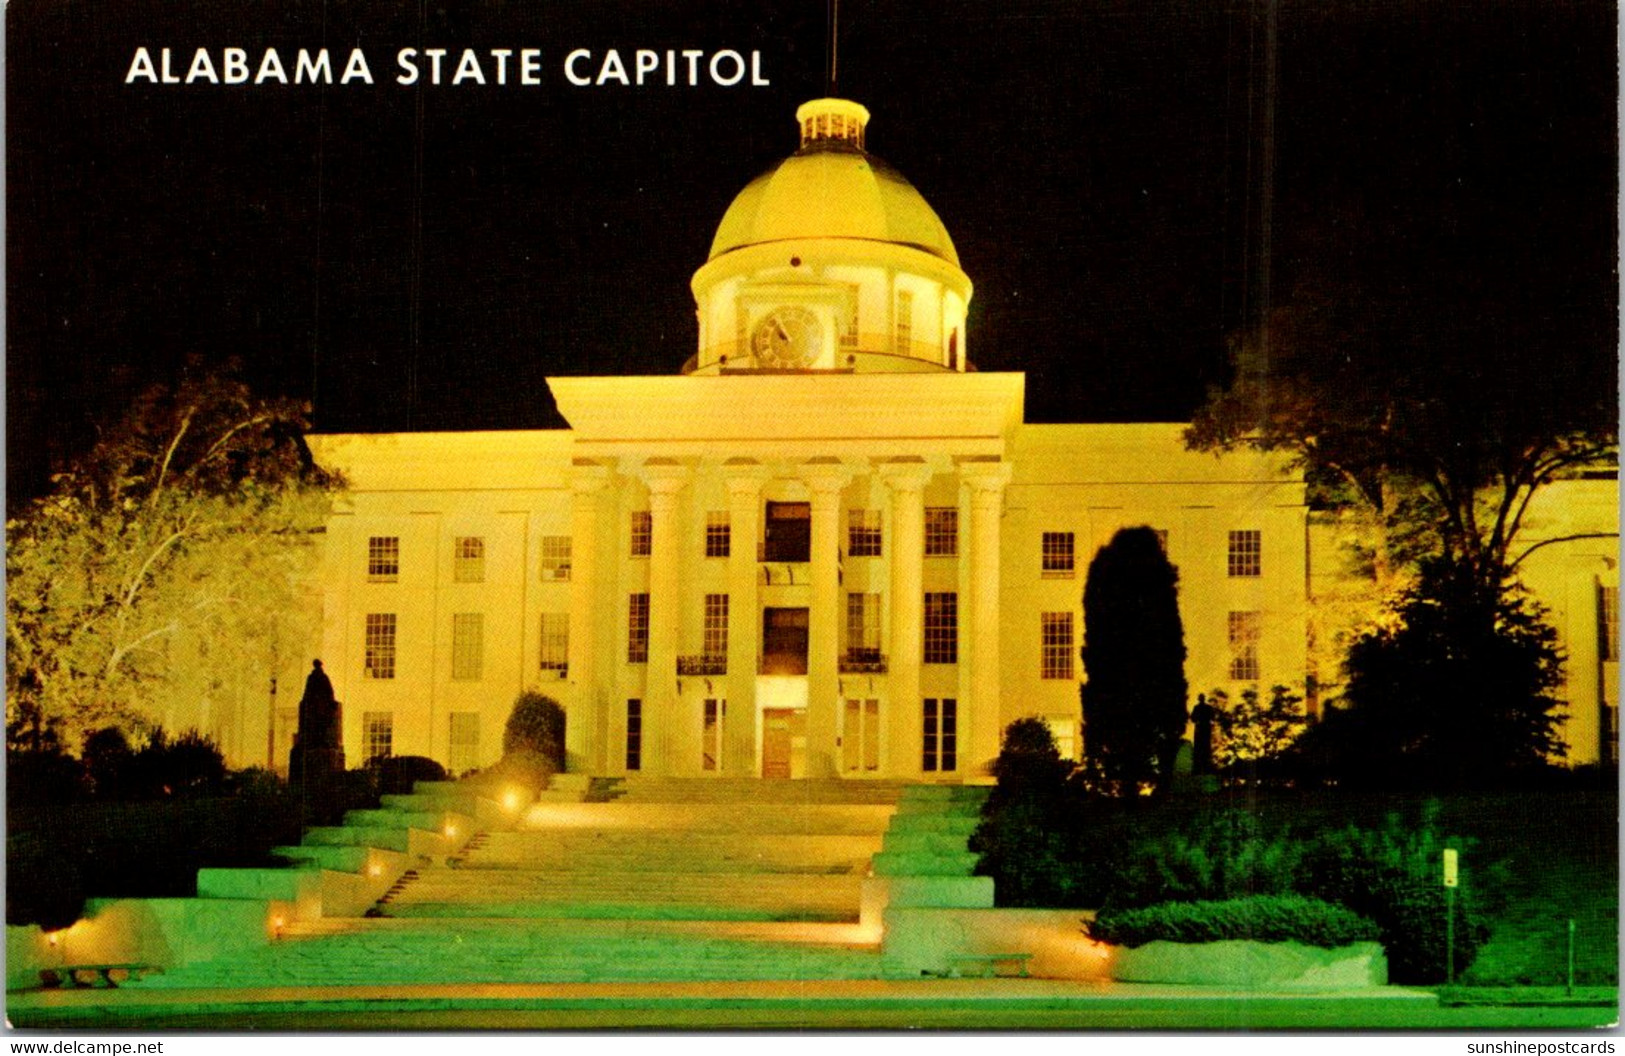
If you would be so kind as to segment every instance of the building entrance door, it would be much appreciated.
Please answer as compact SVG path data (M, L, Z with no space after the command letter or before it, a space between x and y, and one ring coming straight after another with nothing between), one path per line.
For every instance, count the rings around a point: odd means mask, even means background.
M806 709L787 709L769 708L762 711L762 777L772 779L801 778L805 772L806 738Z

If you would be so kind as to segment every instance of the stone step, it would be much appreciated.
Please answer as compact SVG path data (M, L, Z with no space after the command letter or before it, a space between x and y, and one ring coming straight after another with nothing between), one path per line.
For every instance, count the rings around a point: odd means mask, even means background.
M885 963L875 948L772 938L766 929L753 934L725 924L705 926L703 931L674 930L656 922L527 920L469 920L450 928L431 922L382 920L346 923L371 926L336 929L295 925L277 943L231 957L178 968L128 985L145 988L384 984L420 982L469 983L564 982L569 981L873 979L887 975Z
M826 779L820 780L765 780L753 778L677 778L628 775L619 787L621 801L636 803L749 803L866 804L891 805L896 803L904 788L900 782Z
M980 855L964 850L950 853L882 852L873 857L871 867L875 876L971 876Z
M651 870L715 872L854 871L866 866L870 857L881 850L881 837L871 835L780 834L665 831L583 832L570 830L543 832L504 832L488 834L481 846L463 855L463 868L474 869L568 867L578 870L601 868L626 871Z
M527 811L515 827L518 831L554 831L558 830L724 832L845 835L879 835L885 831L895 808L882 804L774 804L768 809L746 809L735 803L631 803L619 800L601 803L538 804Z
M345 813L344 822L345 826L370 827L390 827L413 828L433 832L473 832L476 820L470 815L450 810L404 810L396 808L350 810Z

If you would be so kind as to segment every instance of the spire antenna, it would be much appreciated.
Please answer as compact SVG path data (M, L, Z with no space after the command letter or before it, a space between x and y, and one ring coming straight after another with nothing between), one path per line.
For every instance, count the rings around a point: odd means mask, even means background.
M827 18L828 22L827 85L826 95L833 98L836 94L838 68L838 30L839 0L828 0Z

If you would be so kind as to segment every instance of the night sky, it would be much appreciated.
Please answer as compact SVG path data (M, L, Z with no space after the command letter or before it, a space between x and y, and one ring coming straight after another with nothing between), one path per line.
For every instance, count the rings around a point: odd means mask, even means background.
M652 3L594 0L449 4L14 0L7 8L8 504L39 490L52 463L78 454L136 390L183 367L235 360L262 391L314 399L316 427L328 431L559 427L544 379L551 374L675 373L696 346L690 279L734 193L796 147L795 105L825 93L826 1ZM1616 14L1608 3L1279 0L1270 65L1270 0L952 0L934 4L843 0L837 92L870 107L869 149L904 172L943 218L975 287L968 346L978 369L1027 371L1029 421L1182 420L1226 373L1226 338L1309 276L1408 278L1435 312L1452 310L1444 289L1512 289L1578 335L1575 355L1615 354ZM351 47L365 49L375 85L125 85L136 46L170 47L183 74L195 48L246 48L252 68L274 46L290 70L298 48L330 48L337 76ZM566 52L614 48L628 60L636 47L759 50L770 87L572 87L562 73ZM541 86L396 85L396 50L426 47L461 48L541 48Z

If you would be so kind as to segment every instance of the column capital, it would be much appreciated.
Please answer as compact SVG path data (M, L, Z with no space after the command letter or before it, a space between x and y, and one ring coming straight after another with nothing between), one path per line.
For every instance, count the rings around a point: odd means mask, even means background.
M837 497L852 480L854 475L852 471L839 463L809 463L802 466L800 472L800 478L808 487L814 498L827 500Z
M650 460L637 468L636 475L645 483L652 496L675 496L689 481L692 475L691 468L680 463Z
M724 464L721 468L725 484L731 498L738 500L754 500L759 494L770 474L769 468L758 462Z
M879 475L890 490L894 493L914 493L921 492L934 474L931 468L923 462L888 462L878 464L876 468Z
M609 482L610 472L609 468L599 463L588 460L578 460L572 464L569 474L570 489L579 497L591 496L605 488Z
M1012 478L1013 468L1011 463L1003 461L961 463L959 467L961 479L978 495L999 495Z

